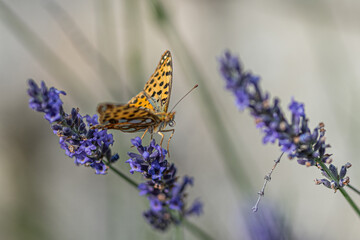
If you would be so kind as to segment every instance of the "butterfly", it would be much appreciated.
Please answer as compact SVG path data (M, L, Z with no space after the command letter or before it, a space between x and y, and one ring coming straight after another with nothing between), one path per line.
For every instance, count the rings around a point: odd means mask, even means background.
M172 75L173 71L172 64L172 59L170 51L165 51L160 60L154 72L146 83L143 91L142 91L134 97L126 104L103 103L98 105L97 110L100 116L99 119L99 124L92 127L92 128L103 129L116 129L125 132L138 132L145 131L141 138L142 140L146 133L147 132L151 133L151 139L154 133L158 133L161 137L160 145L162 146L162 144L164 137L164 132L172 132L168 140L167 149L169 156L169 144L172 137L174 135L175 129L165 129L168 125L172 128L175 124L174 118L175 116L175 112L168 112L168 108L171 94L172 82Z

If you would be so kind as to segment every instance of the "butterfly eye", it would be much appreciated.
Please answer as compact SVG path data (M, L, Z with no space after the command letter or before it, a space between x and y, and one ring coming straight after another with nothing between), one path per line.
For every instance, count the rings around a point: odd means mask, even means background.
M174 122L176 121L172 120L169 122L169 126L172 127L174 127L176 123Z

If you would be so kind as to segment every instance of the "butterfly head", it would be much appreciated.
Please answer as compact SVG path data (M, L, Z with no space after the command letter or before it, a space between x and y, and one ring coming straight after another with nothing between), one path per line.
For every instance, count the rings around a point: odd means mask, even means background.
M171 113L167 113L167 115L165 117L165 123L169 125L170 127L174 127L176 123L174 119L175 117L175 112L169 112Z

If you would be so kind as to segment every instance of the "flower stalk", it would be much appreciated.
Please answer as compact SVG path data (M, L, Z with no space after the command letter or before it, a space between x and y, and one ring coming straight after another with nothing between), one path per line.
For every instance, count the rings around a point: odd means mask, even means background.
M349 195L345 190L344 188L339 188L339 190L344 197L353 209L357 214L360 218L360 210L359 208ZM335 177L333 173L322 161L318 160L315 161L320 165L320 166L326 173L330 178L338 184L339 184L339 180Z
M244 70L238 58L234 56L229 52L227 52L219 59L220 65L220 72L226 83L226 88L234 94L236 101L235 103L240 110L249 109L251 114L254 118L257 126L264 134L263 141L264 145L269 142L274 143L277 141L282 151L286 153L290 159L296 159L299 164L309 167L314 166L318 166L322 174L328 179L316 179L315 184L322 184L326 187L335 190L340 190L343 195L359 216L359 209L346 192L343 187L349 184L350 178L346 175L347 169L351 167L351 163L347 163L340 168L340 172L332 163L332 154L325 152L331 146L326 143L325 131L326 132L324 123L320 123L311 131L308 125L308 119L305 113L304 104L296 101L292 99L288 107L291 113L291 121L287 119L280 106L280 99L274 98L271 104L270 93L264 93L260 87L260 77ZM329 163L329 167L325 166Z

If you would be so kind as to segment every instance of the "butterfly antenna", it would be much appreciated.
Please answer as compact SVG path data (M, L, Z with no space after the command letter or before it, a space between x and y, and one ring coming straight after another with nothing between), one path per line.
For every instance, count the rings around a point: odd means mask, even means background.
M177 105L191 92L198 87L198 84L196 84L193 88L186 93L174 106L171 110L170 112L172 112Z

